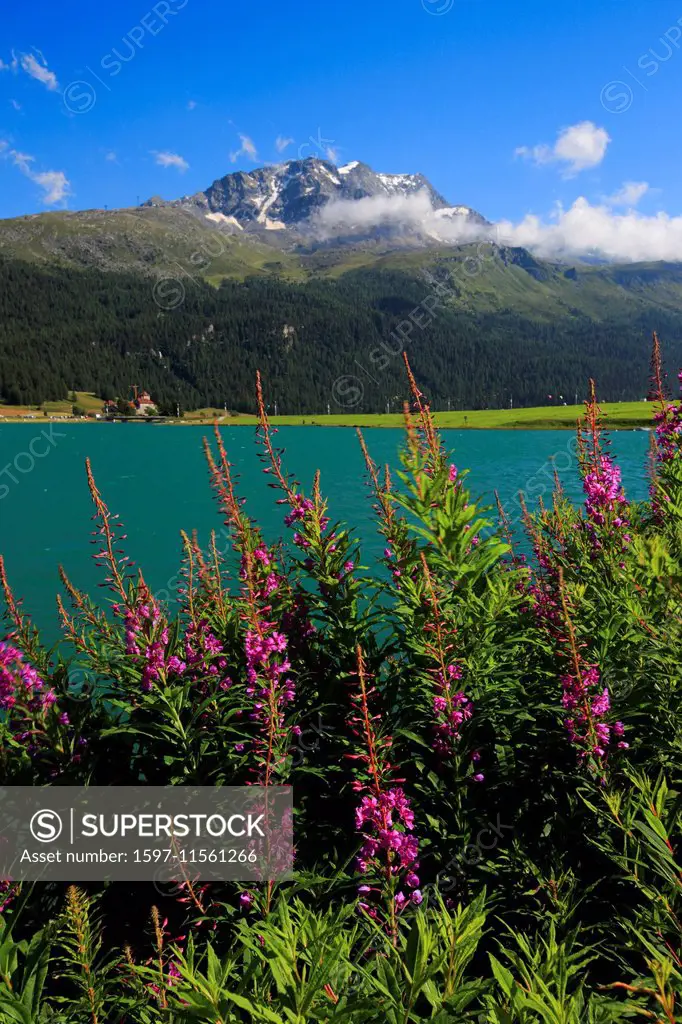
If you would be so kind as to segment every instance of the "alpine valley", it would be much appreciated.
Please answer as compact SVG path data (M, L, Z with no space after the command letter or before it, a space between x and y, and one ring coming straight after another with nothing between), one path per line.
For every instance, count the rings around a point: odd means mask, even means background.
M357 161L338 167L326 160L311 158L225 175L201 193L168 201L155 196L136 208L47 213L0 221L0 403L25 404L66 398L72 389L109 397L125 394L134 380L152 393L162 411L227 405L232 410L252 412L254 371L267 367L267 396L285 413L342 412L349 393L337 384L357 377L363 386L352 390L354 411L378 412L405 396L400 350L407 349L417 378L436 408L545 404L548 394L584 395L588 377L599 379L602 397L613 400L642 398L647 390L648 338L654 328L663 336L671 367L682 362L682 264L661 262L644 264L541 260L526 250L501 244L484 216L467 206L451 204L420 174L382 174Z

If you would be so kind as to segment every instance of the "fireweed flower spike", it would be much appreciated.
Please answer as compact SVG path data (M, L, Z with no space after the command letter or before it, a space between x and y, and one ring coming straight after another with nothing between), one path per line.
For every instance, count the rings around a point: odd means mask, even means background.
M527 584L527 592L532 602L532 611L539 625L545 628L550 635L556 637L560 632L562 620L558 595L558 574L555 562L555 552L549 539L539 524L528 511L525 501L522 496L521 501L523 525L532 545L537 565Z
M676 491L679 486L679 471L676 467L678 456L682 447L682 398L675 403L667 397L662 368L660 343L657 335L654 331L651 364L651 380L650 399L654 404L654 417L655 428L652 448L653 456L650 469L651 475L650 493L655 522L660 526L664 521L664 509L671 500L671 491ZM682 390L682 371L678 375L678 383Z
M377 467L370 455L362 431L358 428L357 433L368 473L370 486L376 500L373 507L378 516L380 533L386 538L387 546L384 551L384 558L393 578L395 587L400 588L400 581L407 562L412 560L415 546L414 541L409 538L407 524L404 517L396 515L397 504L393 495L391 478L389 467L385 467L383 483L380 479Z
M620 469L605 449L609 442L604 439L601 423L601 411L597 403L594 381L590 380L590 393L585 405L585 419L581 434L582 442L580 450L587 519L586 525L594 557L612 538L617 538L619 554L627 547L629 537L627 533L628 521L628 505L622 487Z
M564 583L563 572L559 569L559 589L565 629L564 650L571 668L561 677L562 691L562 705L567 713L565 724L570 742L576 747L580 760L587 760L591 770L603 778L609 748L615 739L617 749L626 750L629 744L624 740L624 728L622 723L608 724L606 717L610 710L610 695L607 687L602 685L598 668L595 664L586 664L581 656Z
M461 737L461 727L473 715L473 705L456 684L462 679L463 669L453 658L456 630L445 622L440 610L431 573L423 551L421 560L430 614L423 628L428 638L425 645L425 653L436 666L428 671L433 678L434 690L432 701L434 720L434 733L433 748L444 759L453 754L455 744ZM484 776L479 772L477 781L483 781Z
M407 797L394 776L394 768L388 757L392 744L391 736L381 734L377 726L381 716L370 708L377 691L368 682L362 650L358 645L356 652L357 662L357 688L351 695L353 711L349 720L352 733L360 741L361 751L348 756L357 767L353 790L364 794L356 811L356 827L364 839L357 858L357 870L367 879L359 887L359 909L374 919L381 919L381 912L375 898L383 898L386 929L393 942L397 943L397 918L410 903L420 903L418 868L418 839L413 835L414 815Z
M261 542L259 530L242 508L245 501L237 496L232 465L229 461L217 423L214 428L216 446L218 453L218 461L214 457L207 439L204 439L204 450L208 465L212 484L217 496L220 509L226 516L225 525L230 529L233 539L234 550L241 554L246 548L253 549Z
M16 599L8 580L3 556L0 554L0 590L5 606L5 617L10 625L10 630L7 639L16 641L27 657L44 672L48 673L50 666L50 660L40 641L40 632L32 623L30 617L21 609L22 601Z
M330 537L324 538L330 522L326 514L326 505L321 496L319 485L319 470L315 478L312 499L302 493L298 482L284 472L282 464L282 450L275 447L272 440L272 432L265 408L260 373L258 373L256 383L259 422L257 430L257 439L263 450L261 458L266 464L263 471L272 476L270 486L281 491L283 496L278 502L289 506L289 511L284 518L285 525L293 530L293 543L305 552L309 551L319 559L330 552ZM341 568L342 562L339 562L336 572Z
M289 751L292 745L293 722L289 724L288 717L295 695L291 664L288 654L289 638L274 617L273 600L285 586L287 580L278 572L275 553L265 545L258 530L242 510L242 502L236 496L231 468L217 427L216 436L219 458L217 463L206 445L206 452L215 489L233 535L235 549L239 553L244 632L245 682L246 712L255 734L249 746L252 762L250 770L252 782L267 786L283 781L286 776ZM214 646L217 641L209 635L208 644Z
M95 512L92 518L99 525L93 533L93 543L100 548L93 556L96 564L105 568L109 574L105 582L126 606L130 600L130 589L127 582L134 578L130 572L132 564L129 558L116 547L126 538L122 524L118 523L119 515L111 513L102 498L95 481L89 457L86 461L86 470L89 490L95 507Z
M68 715L59 707L57 693L42 677L35 667L26 660L23 653L12 643L0 641L0 749L6 755L11 744L21 751L21 757L25 764L29 760L34 768L39 767L46 755L57 755L58 763L65 766L78 763L81 755L74 749L73 736ZM52 779L62 770L53 763L51 769ZM80 740L80 748L85 747L85 741Z
M293 723L288 722L287 714L295 696L291 662L287 655L288 639L275 623L266 617L269 607L261 606L262 593L258 585L258 576L253 564L262 565L263 561L247 551L244 555L245 615L246 633L244 643L246 666L246 684L245 691L251 706L249 717L257 729L252 749L253 759L252 771L258 784L268 786L284 780L287 774L287 761L292 742Z
M317 593L313 597L307 588L298 584L293 595L293 607L286 615L286 625L293 630L292 641L297 646L315 633L316 628L310 620L315 611L308 614L308 608L317 609L317 615L324 615L330 636L333 632L348 661L348 670L352 662L355 638L363 633L365 625L356 608L356 598L360 585L355 569L358 563L357 548L346 530L330 529L327 504L321 493L319 471L315 473L311 497L304 494L298 482L284 472L282 461L282 451L273 444L271 428L265 407L260 377L258 373L256 385L259 422L257 432L258 442L262 449L261 459L265 464L264 470L270 478L269 486L282 492L278 503L289 507L283 522L292 532L292 541L305 557L300 562L302 570L317 583Z
M442 465L444 457L444 452L434 424L429 405L418 387L410 366L406 352L402 352L412 399L413 410L416 416L418 427L417 435L410 438L410 434L412 430L408 406L405 411L406 425L408 424L408 441L417 447L426 457L427 467L426 471L430 474Z
M89 489L95 508L92 518L96 525L91 542L97 549L92 556L96 566L104 569L106 576L101 586L111 591L116 596L112 608L115 616L123 620L125 631L124 650L130 654L131 634L142 630L144 619L151 606L151 595L140 573L132 572L133 564L120 546L126 537L118 515L110 512L96 485L90 461L86 458L86 471ZM60 577L73 607L73 615L67 611L61 597L56 598L64 631L78 651L95 657L94 638L103 641L109 646L120 646L117 630L105 614L94 606L87 595L80 591L71 583L64 569L60 567ZM158 650L149 653L150 667L158 663ZM151 612L154 627L159 624L158 609ZM149 635L149 623L146 630L152 644L159 638ZM149 674L144 682L149 682Z

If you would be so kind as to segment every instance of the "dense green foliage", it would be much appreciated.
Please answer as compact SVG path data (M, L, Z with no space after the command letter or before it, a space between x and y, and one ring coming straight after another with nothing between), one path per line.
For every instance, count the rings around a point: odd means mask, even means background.
M468 278L461 254L431 263L432 281L424 278L425 258L401 256L331 278L314 277L301 283L286 282L275 275L223 281L219 289L175 271L184 291L167 282L156 293L154 279L128 273L36 267L15 261L0 262L0 401L17 404L63 399L72 390L127 396L132 383L148 389L163 413L210 406L253 413L252 379L258 366L268 366L267 401L282 414L338 412L385 412L388 401L397 412L406 394L399 354L406 349L435 410L542 405L560 393L570 405L590 375L599 379L603 397L612 400L642 399L646 391L646 364L641 342L653 316L670 341L670 360L682 359L682 302L674 274L590 272L576 283L530 259L503 253L480 264L480 276Z
M318 479L308 496L287 475L261 406L260 455L282 502L294 544L267 546L242 500L219 434L207 453L215 492L235 549L228 559L185 536L182 610L173 622L120 552L120 525L105 505L89 469L98 559L115 603L105 612L64 577L63 646L46 652L0 570L7 608L8 642L0 647L2 784L285 784L294 787L297 874L292 882L260 886L182 883L165 895L144 885L67 890L55 884L7 885L0 933L0 1002L4 1021L83 1024L376 1022L477 1021L492 1024L602 1024L633 1019L675 1024L682 1010L681 709L682 569L682 407L665 402L657 366L653 384L660 399L650 502L628 504L592 396L578 444L586 505L575 510L557 490L553 506L525 519L536 557L528 565L471 495L441 442L415 383L398 487L377 468L365 448L368 480L386 547L381 572L366 573L352 530L328 521Z

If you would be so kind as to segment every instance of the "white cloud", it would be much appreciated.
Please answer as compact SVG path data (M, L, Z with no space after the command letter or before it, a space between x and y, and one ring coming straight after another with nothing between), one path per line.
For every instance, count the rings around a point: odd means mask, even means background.
M336 200L328 203L318 211L315 221L319 233L324 237L347 232L354 233L377 227L402 228L444 241L464 241L481 236L480 226L473 225L462 217L446 218L433 208L427 191L423 190L409 195L380 196L364 197L358 200Z
M279 135L275 141L275 147L278 153L282 153L287 148L294 142L294 139L290 137L286 137Z
M189 167L188 162L180 155L166 151L160 152L152 151L156 158L156 164L163 167L175 167L183 174Z
M643 196L650 191L650 185L646 182L625 182L620 190L610 196L604 197L604 203L609 206L635 207Z
M37 173L32 167L36 160L32 155L15 150L7 150L7 142L1 142L0 147L0 155L8 157L21 172L43 190L42 202L46 205L55 205L64 202L71 193L70 182L64 172L51 170Z
M187 104L187 108L190 112L191 111L195 109L197 105L196 101L192 100L189 100Z
M455 244L487 239L499 244L527 248L540 257L574 259L583 256L597 256L617 262L658 261L682 261L682 216L673 216L662 212L647 217L632 208L617 212L606 202L592 203L583 196L577 198L569 208L557 207L552 215L544 218L529 214L519 222L501 221L491 226L477 225L462 217L446 215L432 208L427 192L412 195L367 197L356 201L348 200L332 201L319 211L315 220L320 237L332 237L337 234L360 233L376 227L406 228L445 243ZM622 192L630 185L640 187L628 189L630 197L643 194L642 183L627 183Z
M20 66L29 76L39 81L45 85L49 91L57 91L59 87L58 81L54 72L50 71L44 59L39 60L32 54L22 54L20 58Z
M562 130L553 146L543 143L532 147L524 146L516 148L515 155L531 160L537 165L544 165L557 163L562 165L565 176L572 176L583 170L594 167L602 162L611 139L606 130L589 121L584 121Z
M332 146L327 146L324 151L326 159L332 163L337 164L338 160L339 153L338 149Z
M251 138L243 134L239 135L241 145L240 149L234 152L230 153L230 159L233 163L237 161L239 157L243 155L249 157L252 161L257 161L258 157L256 147Z
M105 160L109 162L117 162L117 154L113 151L108 151L105 156Z
M11 99L10 102L13 107L16 111L20 111L22 108L20 103L14 99Z
M671 216L663 211L648 217L632 209L617 214L607 204L593 205L584 197L578 197L569 209L558 207L554 218L548 222L530 214L517 224L502 222L496 225L501 239L509 244L527 247L540 256L564 256L597 255L613 261L682 261L682 216Z
M31 175L31 179L44 190L43 202L47 205L54 205L63 201L70 193L70 183L64 172L58 171L49 171Z

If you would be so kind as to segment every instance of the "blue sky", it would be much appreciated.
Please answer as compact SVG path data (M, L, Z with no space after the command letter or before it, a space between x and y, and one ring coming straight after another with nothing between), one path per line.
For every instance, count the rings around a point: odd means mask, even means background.
M682 74L682 5L666 0L521 0L368 0L229 3L203 0L123 1L102 5L76 0L60 5L37 0L31 4L15 4L3 12L0 82L0 216L7 217L50 209L128 206L155 194L170 198L193 193L233 170L329 150L341 163L360 158L382 172L423 172L451 202L471 205L491 219L518 222L531 213L547 221L558 201L567 209L582 195L592 207L612 197L611 211L638 208L637 219L664 210L673 218L682 212L682 134L678 129Z

